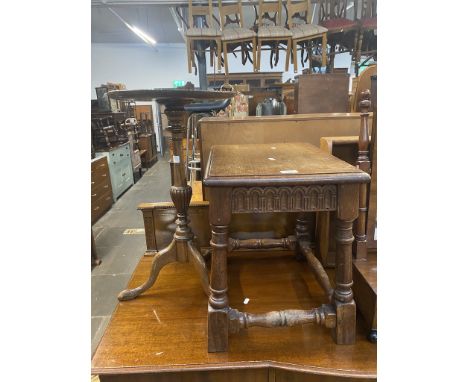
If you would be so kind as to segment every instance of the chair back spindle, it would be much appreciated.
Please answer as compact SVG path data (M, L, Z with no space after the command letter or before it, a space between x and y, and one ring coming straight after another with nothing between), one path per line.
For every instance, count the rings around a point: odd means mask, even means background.
M320 3L319 21L321 22L325 20L334 19L347 18L347 0L321 0ZM355 0L355 13L357 8L356 6L357 1Z

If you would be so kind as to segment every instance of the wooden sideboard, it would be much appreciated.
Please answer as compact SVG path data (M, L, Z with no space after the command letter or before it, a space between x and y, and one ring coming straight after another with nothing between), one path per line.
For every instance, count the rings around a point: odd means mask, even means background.
M96 152L96 157L107 157L110 175L112 187L112 192L114 201L134 183L133 174L133 169L131 159L131 154L130 143L126 143L112 148L108 151L100 152Z
M232 337L229 353L207 353L207 298L204 293L197 274L190 263L175 263L162 268L155 286L136 299L119 303L99 344L92 361L92 374L98 374L101 382L145 381L187 381L204 382L239 381L312 382L375 381L377 377L377 346L365 340L366 333L362 319L358 316L356 343L352 345L336 345L325 327L314 328L309 325L286 327L280 329L254 328ZM261 312L286 306L299 308L313 306L324 302L319 286L312 273L303 263L296 260L293 253L282 251L238 252L229 258L230 301L235 308L245 307L245 297L249 298L248 306L252 311ZM129 287L140 285L147 277L152 262L152 257L143 257L134 272ZM334 270L330 270L330 277L334 276Z
M93 224L112 206L112 188L110 178L108 163L106 157L100 157L91 160L91 224Z

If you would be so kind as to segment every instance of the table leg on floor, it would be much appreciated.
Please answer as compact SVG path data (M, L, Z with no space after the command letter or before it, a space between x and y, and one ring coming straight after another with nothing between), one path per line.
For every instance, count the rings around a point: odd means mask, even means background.
M213 189L211 194L209 215L212 231L211 246L212 250L211 263L210 295L208 306L208 352L223 352L228 350L228 335L229 331L228 308L229 310L227 293L228 289L227 270L228 238L228 226L231 218L230 203L230 194L229 190L223 189Z
M354 240L353 229L353 222L358 216L359 184L338 185L338 206L336 216L336 231L335 235L336 243L336 252L335 289L333 299L336 310L336 327L333 332L334 338L337 344L355 344L356 319L356 307L353 297L352 284L353 286L352 271L352 244Z

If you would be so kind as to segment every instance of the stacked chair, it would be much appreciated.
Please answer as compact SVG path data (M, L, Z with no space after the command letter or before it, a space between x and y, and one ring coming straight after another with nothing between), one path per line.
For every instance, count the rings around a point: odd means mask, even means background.
M348 51L354 54L359 31L359 24L356 19L357 11L356 0L354 8L354 18L350 20L347 16L348 6L348 0L321 0L320 3L319 24L328 29L328 43L330 46L329 68L334 68L334 57L337 51L342 52Z
M221 31L218 29L213 27L213 17L212 0L208 0L208 6L194 6L192 0L189 0L189 27L185 34L186 38L188 61L188 69L191 74L194 61L194 49L196 44L201 44L202 49L206 49L207 44L210 49L210 62L213 63L213 51L214 49L218 58L217 63L217 68L219 72L221 69L221 62L220 58L221 46ZM194 27L194 16L204 16L204 22L203 27Z
M257 21L258 25L257 36L257 48L256 71L260 70L261 52L263 44L269 44L271 52L270 66L273 67L273 53L276 53L275 58L275 66L278 62L279 56L279 51L285 44L286 46L286 58L285 71L289 71L289 54L291 50L291 42L293 35L292 31L281 25L282 13L282 1L280 0L266 3L262 0L259 0L259 11ZM269 14L273 12L273 16Z
M301 52L301 58L306 49L308 52L308 58L312 63L312 52L310 48L313 40L321 39L322 57L322 66L326 66L327 62L327 28L317 25L311 23L311 13L309 0L304 0L293 4L291 0L287 0L288 22L288 27L292 34L292 58L294 66L294 72L296 73L298 69L297 49L298 45Z
M223 5L221 0L218 0L219 8L221 32L221 37L224 60L225 73L227 76L229 72L228 65L228 53L235 53L237 48L239 48L242 55L242 64L244 65L249 57L249 52L253 53L252 56L253 69L256 70L256 49L257 37L255 32L251 29L245 28L245 25L242 10L242 5L240 0L235 4Z
M262 50L270 50L270 67L278 65L280 51L284 50L286 54L285 71L288 71L290 62L294 64L294 73L298 72L298 50L300 51L302 66L308 59L310 69L314 60L315 66L328 67L328 71L333 71L335 54L339 53L350 52L355 63L355 70L357 75L362 55L376 58L376 0L354 1L353 14L348 16L349 5L347 0L319 0L319 24L313 24L310 0L275 0L269 1L259 0L255 23L251 28L247 27L244 21L243 9L241 0L223 4L222 0L218 0L219 20L214 16L212 0L202 3L205 5L194 5L193 0L189 0L189 13L188 28L185 34L187 43L188 67L190 74L195 62L194 51L210 49L210 65L213 66L215 55L217 59L217 69L219 73L224 65L225 75L229 75L228 54L240 54L244 66L248 60L252 63L254 72L260 70L261 56ZM282 23L282 8L285 4L286 14L285 26ZM203 23L198 22L194 26L194 17L203 18ZM218 22L219 27L213 26L213 18Z
M355 49L355 69L357 75L358 73L362 55L367 56L368 59L372 58L376 59L377 45L377 0L362 0L360 12L360 16L358 20L359 25L359 29L357 41L357 45Z

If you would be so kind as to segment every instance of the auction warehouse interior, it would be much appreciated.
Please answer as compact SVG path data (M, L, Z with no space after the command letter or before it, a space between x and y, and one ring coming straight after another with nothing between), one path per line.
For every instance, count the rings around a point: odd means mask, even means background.
M91 379L97 381L377 381L377 0L186 0L91 0L91 161Z

